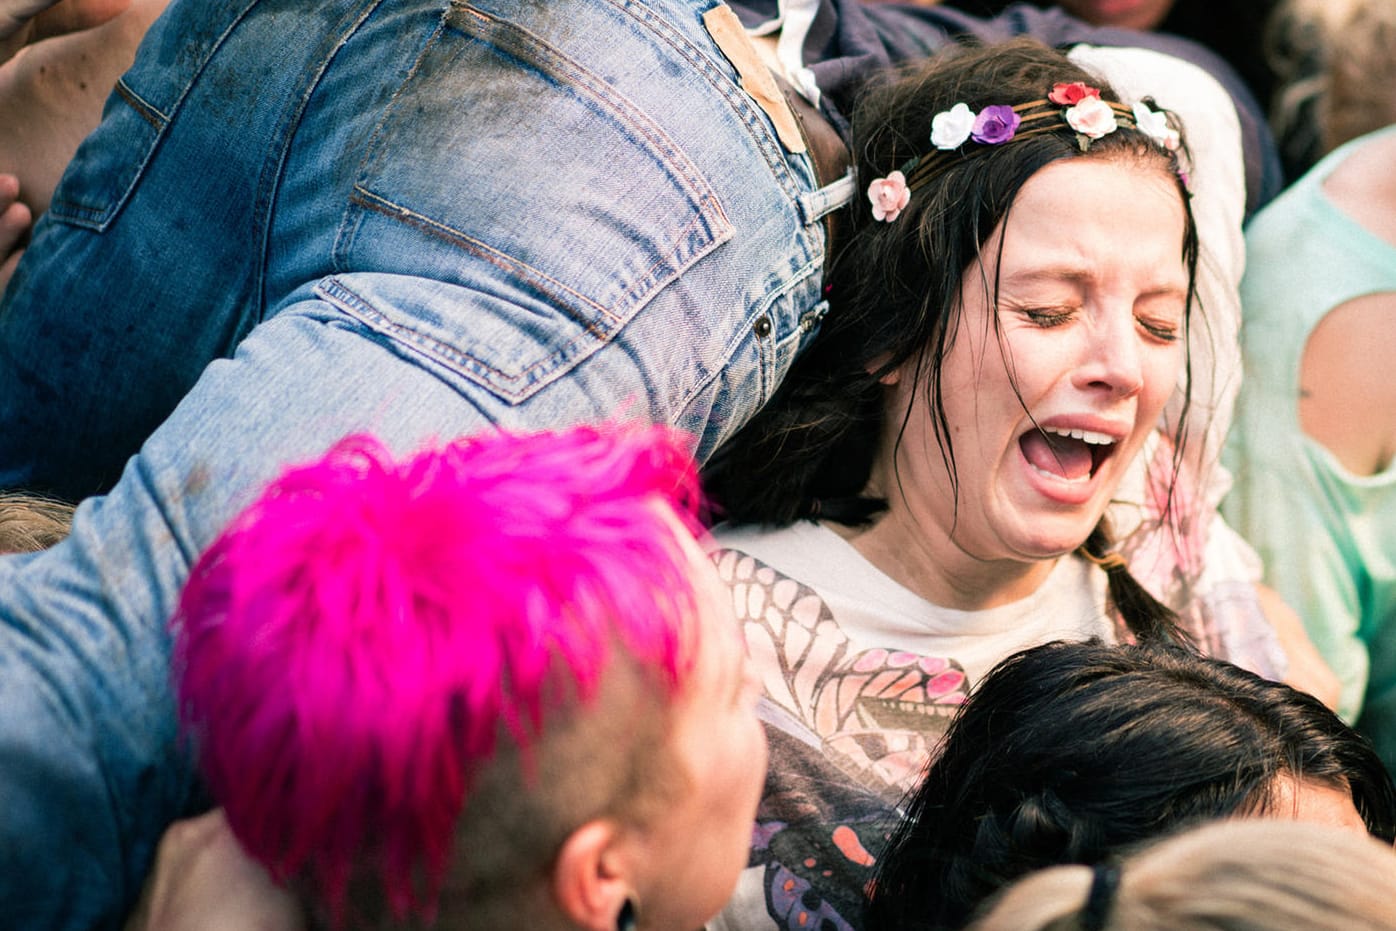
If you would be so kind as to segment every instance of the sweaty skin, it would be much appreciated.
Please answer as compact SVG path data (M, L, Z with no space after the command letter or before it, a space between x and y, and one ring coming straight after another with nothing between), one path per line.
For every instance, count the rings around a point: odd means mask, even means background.
M67 0L53 5L52 0L0 0L0 99L0 172L16 176L19 182L19 197L36 217L46 209L54 187L78 145L99 122L103 104L117 79L129 66L149 24L163 11L169 0ZM29 20L17 19L22 13L49 6Z
M962 286L962 310L943 365L941 386L958 483L957 497L926 404L926 386L910 384L914 362L890 377L889 423L900 424L910 403L905 431L884 436L871 481L890 504L885 516L851 541L857 550L896 581L937 605L975 611L1019 600L1037 590L1059 557L1079 547L1099 521L1175 388L1183 358L1182 327L1188 281L1181 254L1185 219L1177 182L1157 167L1091 157L1056 162L1042 169L1023 186L1007 223L988 240L982 254L993 257L1002 241L1002 261L967 271ZM998 279L997 332L988 288Z

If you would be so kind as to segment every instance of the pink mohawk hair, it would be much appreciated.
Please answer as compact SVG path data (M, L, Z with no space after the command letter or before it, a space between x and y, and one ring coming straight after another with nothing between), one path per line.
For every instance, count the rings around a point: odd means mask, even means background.
M173 621L178 695L187 730L197 741L203 774L244 848L281 880L305 877L340 924L351 878L375 875L395 916L432 919L473 772L492 758L501 729L526 752L564 681L585 701L593 696L613 642L620 642L673 695L692 666L694 594L688 559L678 546L672 514L697 535L700 486L687 438L661 427L578 428L557 432L479 435L396 462L369 436L348 437L318 462L289 470L229 526L196 563Z

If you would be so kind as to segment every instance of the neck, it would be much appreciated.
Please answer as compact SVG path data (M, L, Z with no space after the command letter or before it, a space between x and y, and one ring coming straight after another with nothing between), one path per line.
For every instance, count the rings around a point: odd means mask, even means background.
M951 538L937 538L915 523L905 511L893 508L868 529L836 528L864 558L899 584L933 604L950 609L970 611L994 608L1026 598L1043 584L1057 563L1057 559L1025 560L985 560L965 551Z

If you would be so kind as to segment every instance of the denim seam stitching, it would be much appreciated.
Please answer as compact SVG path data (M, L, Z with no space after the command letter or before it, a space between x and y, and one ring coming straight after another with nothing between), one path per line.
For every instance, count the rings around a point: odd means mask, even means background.
M609 90L603 80L527 30L463 3L451 3L458 13L483 24L477 33L451 26L445 17L421 51L380 120L367 146L375 154L364 159L350 201L398 220L468 250L508 272L521 274L546 294L567 293L612 324L604 329L596 327L594 320L573 313L568 316L598 339L605 339L634 314L622 315L504 252L366 188L365 176L382 170L384 132L401 90L417 78L421 64L447 28L529 61L546 74L565 74L580 79L573 85L610 114L624 117L622 122L640 135L648 150L670 169L697 209L689 223L674 234L662 250L663 254L642 271L623 295L630 304L662 284L655 272L673 265L676 273L718 244L731 238L732 222L703 175L674 141L624 96ZM704 248L697 251L684 244L701 227L712 228ZM345 224L341 224L340 241L345 233Z
M350 197L350 204L355 203L354 192L362 191L369 193L361 187L365 177L371 173L380 171L383 158L382 142L386 126L404 87L408 86L418 75L423 60L437 42L445 28L447 13L444 9L436 27L423 45L404 78L386 104L366 143L365 150L366 154L358 167L356 178ZM346 215L338 227L332 248L331 257L333 265L337 270L346 270L339 258L348 251L347 243L351 242L360 225L354 217ZM353 233L347 228L352 225Z
M253 223L257 241L261 244L256 272L255 293L258 304L256 318L262 321L266 316L266 282L271 244L272 217L277 197L290 155L292 143L313 97L338 54L363 24L382 4L384 0L369 0L352 13L341 18L330 40L323 42L316 50L313 59L317 64L314 69L297 77L302 87L292 106L288 106L276 122L268 140L268 157L263 160L255 188Z
M506 373L456 346L440 341L406 325L390 319L340 279L332 277L317 284L315 291L334 305L378 331L395 339L403 345L438 361L450 363L462 375L488 378L509 387L531 387L544 379L531 376L534 371L558 359L565 360L577 353L585 354L591 346L578 339L570 340L553 353L526 366L516 375ZM498 391L501 385L490 385Z
M171 104L168 115L146 100L127 83L125 74L119 78L113 89L137 114L156 129L155 135L140 153L132 179L119 196L109 199L101 206L93 206L73 201L53 199L49 210L57 217L81 218L103 231L115 219L144 174L166 130L217 52L246 17L253 3L249 1L208 47L208 52L187 80ZM162 122L155 122L152 116L158 117Z
M608 309L553 278L505 253L431 218L375 194L356 184L350 201L368 209L373 210L462 248L506 272L519 275L541 291L555 299L559 305L564 307L568 304L561 295L571 295L614 324L624 322ZM604 338L611 330L596 329L592 320L573 317L576 321L599 338Z
M114 88L115 92L132 107L134 111L158 131L162 133L171 118L138 94L127 85L124 76L119 78Z
M722 357L724 361L730 358L751 333L754 321L764 315L780 300L793 292L822 269L822 263L810 260L796 270L783 286L768 293L743 322L741 326L733 330L733 339L723 348ZM716 366L696 382L692 390L683 397L677 407L679 411L684 410L721 375L724 366ZM768 371L768 353L762 348L758 368L761 380L762 402L766 400L769 385L772 380ZM782 343L791 335L799 336L798 318L795 329L785 337L770 340L772 347Z
M692 164L687 155L647 114L635 107L628 98L611 89L605 81L545 41L513 23L501 20L475 8L462 5L459 12L490 25L488 39L500 48L522 57L532 52L526 59L536 64L551 64L553 73L561 72L580 79L586 79L584 84L579 81L572 85L588 92L587 96L611 113L624 115L626 124L638 133L652 151L661 156L664 164L670 166L693 200L711 207L723 224L730 228L731 222L702 173ZM487 39L485 35L468 33L461 29L461 33L477 39ZM514 39L513 43L498 42L498 38Z
M679 32L667 21L643 7L626 0L606 0L622 13L640 22L678 54L688 60L718 94L726 101L733 112L747 129L775 180L793 200L800 192L783 154L784 150L775 137L773 129L764 114L760 114L751 97L734 81L735 73L724 57L720 63Z

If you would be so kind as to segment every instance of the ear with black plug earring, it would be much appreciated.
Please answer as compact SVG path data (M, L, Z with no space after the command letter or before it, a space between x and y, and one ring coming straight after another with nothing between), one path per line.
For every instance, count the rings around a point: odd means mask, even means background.
M637 925L635 904L632 899L627 898L624 903L617 917L617 931L636 931Z

